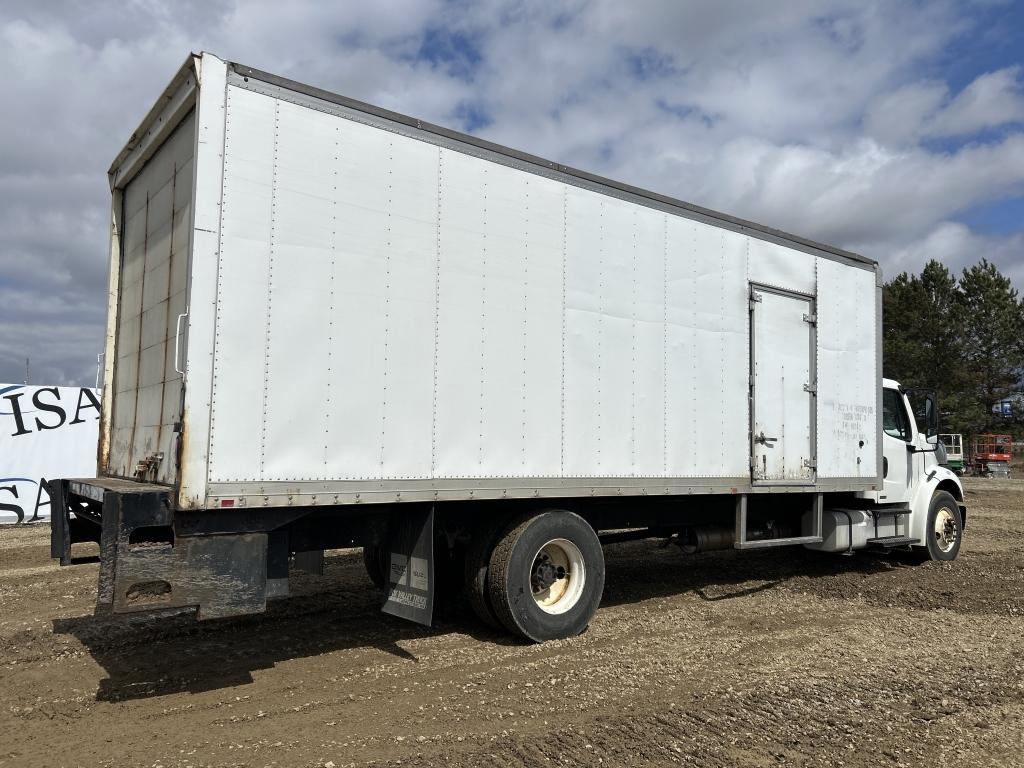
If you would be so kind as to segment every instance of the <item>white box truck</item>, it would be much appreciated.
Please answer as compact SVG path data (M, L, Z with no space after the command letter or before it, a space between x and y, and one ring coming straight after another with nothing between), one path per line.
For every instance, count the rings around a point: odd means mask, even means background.
M112 192L109 302L98 478L54 480L52 554L66 564L75 541L94 540L102 547L98 607L115 613L194 606L203 619L257 611L288 592L288 569L314 563L326 548L362 545L369 574L383 591L384 611L429 623L435 597L462 588L482 620L535 641L579 634L601 599L604 577L601 543L631 537L667 536L688 550L799 545L837 553L868 547L914 547L925 558L952 559L957 553L966 510L960 482L936 461L937 408L927 395L920 427L900 385L881 379L881 279L878 264L859 255L603 178L202 53L189 58L115 160L108 175Z

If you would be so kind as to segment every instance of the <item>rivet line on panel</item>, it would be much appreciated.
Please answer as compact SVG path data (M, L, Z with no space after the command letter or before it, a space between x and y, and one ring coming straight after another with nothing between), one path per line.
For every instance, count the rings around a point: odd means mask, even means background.
M566 347L567 313L566 299L567 293L567 209L568 185L563 183L562 188L562 213L563 217L562 238L562 296L561 319L561 402L560 408L561 418L560 441L560 474L565 475L565 432L566 416L565 409Z
M603 237L604 221L604 201L600 200L599 225L598 272L598 304L599 302L597 337L596 341L597 405L596 432L596 450L597 466L601 467L601 425L603 405L602 376L602 353L604 305L604 241Z
M385 231L385 267L383 349L382 382L381 434L380 457L380 476L384 478L384 455L387 424L388 384L390 314L391 264L391 230L393 183L393 139L389 137L388 148L387 185Z
M436 473L437 465L437 427L438 405L438 371L441 271L441 232L442 196L443 152L440 145L437 149L437 177L435 231L435 264L434 305L433 392L432 398L431 461L431 474Z
M231 96L231 89L227 89L224 116L224 136L222 160L222 178L218 233L218 243L216 256L217 288L217 297L222 295L223 280L222 269L222 260L224 244L224 222L229 188L228 181L229 177L228 166L230 138ZM210 433L208 441L207 476L208 483L211 476L211 468L215 454L214 450L217 409L217 389L219 365L219 357L216 353L220 345L219 308L216 296L214 302L214 322L215 332L212 371L210 415Z
M328 344L327 353L327 378L325 404L326 408L324 450L324 478L327 478L330 447L330 422L332 414L331 401L331 385L333 361L333 324L335 308L335 278L337 250L336 234L337 226L337 184L338 180L339 138L340 127L335 124L335 147L334 162L332 170L332 198L331 265L329 283Z
M750 352L753 342L751 335L751 321L752 315L748 313L744 327L747 355L748 353L748 381L747 396L745 400L747 432L748 440L752 439L753 434L752 391L752 379L756 370L750 365ZM750 291L750 237L746 236L744 242L745 246L744 250L746 282L744 287L746 291Z
M691 250L689 256L688 263L690 274L689 281L691 289L691 296L690 305L692 314L689 337L688 341L690 345L691 377L689 392L693 393L697 392L697 339L698 335L697 320L697 281L695 273L698 260L695 225L690 223ZM695 464L697 460L697 431L694 430L694 439L687 441L687 458L691 465ZM695 398L688 398L688 408L692 417L691 423L696 423Z
M524 207L523 287L523 313L521 371L522 375L521 398L521 466L526 467L527 436L526 432L527 424L527 389L528 385L527 370L527 356L529 301L528 297L529 287L529 182L529 178L525 178L526 189Z
M663 337L662 341L663 349L663 415L662 424L663 468L662 473L667 475L668 431L668 380L669 376L668 361L667 305L668 291L668 247L667 228L668 214L662 212L663 230L663 254L662 297L663 304L662 313Z
M278 170L280 102L275 99L274 109L273 156L271 186L270 226L268 265L268 278L266 312L267 317L265 336L261 431L260 464L260 478L264 476L265 459L267 435L267 409L268 403L271 353L270 347L271 335L271 321L273 313L272 297L273 289L274 247L277 207L276 195Z
M631 432L630 437L631 463L634 473L636 466L636 446L637 442L636 427L637 420L636 415L638 394L637 393L637 226L637 212L634 207L632 214L633 221L632 234L632 260L631 333L632 348L631 353L632 374L631 395Z
M719 307L726 307L726 286L725 237L723 233L718 231L720 254L720 294ZM726 345L722 338L726 321L723 317L720 321L718 346L720 355L719 372L720 381L719 392L726 392L726 374L725 353ZM725 450L726 440L724 436L719 440L720 450L720 466L726 466Z
M486 332L487 244L488 199L487 194L487 170L486 165L483 169L483 188L481 266L481 315L480 330L481 334L480 357L480 386L479 421L478 466L483 467L484 433L485 405L485 374L486 352Z
M816 394L812 394L811 401L812 405L810 430L811 436L811 441L810 451L813 458L818 459L818 446L817 433L819 412L821 404ZM810 325L810 332L814 341L812 349L812 357L809 368L809 379L816 389L818 376L817 363L819 355L817 325ZM819 256L812 256L814 275L814 298L811 303L811 313L816 315L819 311ZM856 376L855 389L856 402L860 402L860 379ZM812 470L812 475L816 474L816 470ZM860 289L855 289L858 294Z

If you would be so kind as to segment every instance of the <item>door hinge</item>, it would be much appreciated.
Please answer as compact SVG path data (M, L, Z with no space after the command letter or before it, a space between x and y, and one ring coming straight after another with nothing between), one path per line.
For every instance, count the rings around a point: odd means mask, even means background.
M817 392L816 384L807 383L803 385L803 390L808 393L816 394Z
M816 470L816 461L813 459L804 459L802 466L812 470Z
M803 314L803 321L813 325L817 323L817 314Z
M762 294L752 290L749 300L751 304L760 303L762 302Z

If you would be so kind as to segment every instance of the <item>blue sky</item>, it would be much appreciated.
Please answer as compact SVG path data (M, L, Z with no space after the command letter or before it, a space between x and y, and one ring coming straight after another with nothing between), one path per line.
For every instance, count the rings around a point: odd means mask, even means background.
M0 87L16 118L0 125L0 381L20 381L29 355L36 383L92 383L104 323L107 264L108 165L189 51L203 50L608 176L864 253L880 261L889 276L936 258L957 272L984 256L1024 286L1024 3L995 0L908 2L885 0L698 1L542 0L391 0L385 3L98 0L85 12L72 0L12 1L0 7L0 53L7 75Z

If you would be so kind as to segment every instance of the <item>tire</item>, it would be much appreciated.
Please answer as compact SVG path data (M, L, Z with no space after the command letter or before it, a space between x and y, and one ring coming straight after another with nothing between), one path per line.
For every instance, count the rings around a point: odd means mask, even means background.
M466 551L464 567L464 590L467 602L475 615L489 628L496 631L504 631L504 627L498 619L491 606L488 585L489 564L495 542L504 527L504 521L491 520L480 525L474 530Z
M952 495L945 491L937 491L931 499L926 526L926 546L915 548L922 560L953 561L957 556L962 542L963 528L962 517L958 503Z
M491 556L487 581L491 605L497 617L510 632L535 642L573 637L582 633L590 623L602 597L605 575L605 564L600 542L594 529L578 515L564 510L552 510L520 518L511 524L499 539Z
M388 581L388 570L389 566L388 562L387 553L384 547L379 545L368 545L363 547L363 559L366 572L374 586L379 590L386 589Z

